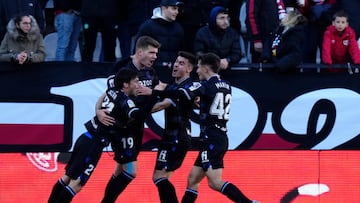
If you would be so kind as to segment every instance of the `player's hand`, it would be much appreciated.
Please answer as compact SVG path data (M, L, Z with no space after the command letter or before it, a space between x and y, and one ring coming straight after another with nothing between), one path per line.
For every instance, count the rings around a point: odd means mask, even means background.
M27 53L23 51L24 52L22 52L17 55L17 59L19 64L24 64L26 61L28 57Z
M257 52L262 53L263 49L263 43L261 42L255 42L254 45L254 50Z
M137 94L140 95L150 95L152 94L152 90L151 88L140 85L140 86L137 90Z
M155 86L154 90L155 89L156 90L160 90L161 91L165 89L167 85L166 83L159 82L159 84Z
M221 59L220 62L220 69L223 70L227 69L229 64L227 59L223 58L225 59Z
M196 105L199 109L200 107L200 97L195 97L194 101L195 107Z
M112 117L108 115L108 111L105 109L97 109L96 111L96 115L98 119L102 124L106 126L110 126L114 124L115 124L115 119Z

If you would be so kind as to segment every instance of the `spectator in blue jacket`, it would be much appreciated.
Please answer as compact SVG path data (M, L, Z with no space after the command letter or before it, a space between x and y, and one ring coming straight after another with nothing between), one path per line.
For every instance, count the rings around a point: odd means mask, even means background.
M221 70L229 69L232 65L238 63L242 56L239 40L239 34L234 29L230 27L228 10L220 6L216 6L211 10L209 18L209 24L199 29L196 35L194 43L194 52L198 55L211 52L217 54L221 58L220 65Z

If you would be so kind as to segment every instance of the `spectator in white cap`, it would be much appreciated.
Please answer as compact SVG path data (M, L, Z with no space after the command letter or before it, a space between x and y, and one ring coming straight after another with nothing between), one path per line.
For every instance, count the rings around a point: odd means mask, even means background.
M182 3L178 1L174 0L162 0L160 3L160 7L154 9L153 16L142 24L139 29L137 36L137 38L146 35L151 37L161 43L161 48L159 52L158 58L155 64L154 68L166 68L168 69L172 67L172 62L174 62L177 57L177 53L183 48L183 43L184 33L183 29L179 23L175 21L177 16L179 13L179 7ZM163 78L162 81L166 82L170 82Z

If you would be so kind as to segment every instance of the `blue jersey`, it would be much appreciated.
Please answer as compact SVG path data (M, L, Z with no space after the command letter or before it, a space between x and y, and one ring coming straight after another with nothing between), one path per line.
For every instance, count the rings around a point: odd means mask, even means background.
M179 129L186 129L190 130L191 129L190 118L193 107L193 100L180 101L180 99L176 98L172 98L172 105L169 107L165 109L165 136L169 134L173 131L179 131ZM190 78L188 78L178 84L176 83L170 84L172 85L167 86L166 90L177 90L181 88L185 88L185 89L189 88L192 84L192 82Z
M226 124L229 118L229 114L231 101L231 85L226 81L220 79L218 75L215 75L205 81L199 82L195 82L188 88L179 88L179 90L170 90L160 91L154 90L152 94L163 97L179 98L185 100L192 100L196 97L200 97L200 126L203 133L207 129L218 129L226 133L227 129Z
M219 129L226 132L227 130L226 124L229 118L229 114L231 102L231 85L226 81L220 79L218 75L216 75L205 81L194 83L191 87L186 90L191 98L198 96L200 97L200 125L202 132L207 129Z
M153 68L149 67L145 67L144 69L139 69L135 66L130 58L123 61L119 61L119 62L115 64L115 68L118 69L124 68L133 70L137 72L138 74L139 81L141 85L152 88L156 86L159 82L156 72ZM145 115L141 121L141 119L137 119L130 122L128 127L132 128L132 129L137 136L142 137L143 133L145 119L150 115L151 111L151 108L148 112L143 111ZM141 96L141 95L134 98L133 98L136 105L137 106L141 108L142 106L146 105L151 102L153 102L153 98L150 96ZM113 81L115 76L113 75L108 78L108 82L107 83L109 88L113 87Z
M121 134L121 130L124 128L127 128L127 123L134 118L139 109L131 98L122 92L113 88L111 88L106 91L106 95L103 100L101 106L102 109L106 109L109 111L109 115L115 119L115 124L110 126L105 126L98 120L96 116L85 124L86 127L89 132L98 138L111 140L114 136Z

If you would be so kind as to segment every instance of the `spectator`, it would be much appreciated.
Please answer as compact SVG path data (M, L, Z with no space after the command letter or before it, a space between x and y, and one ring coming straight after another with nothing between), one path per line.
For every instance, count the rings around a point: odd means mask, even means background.
M34 62L43 62L45 58L45 49L42 35L40 34L40 30L34 17L30 15L19 14L19 15L15 17L8 23L7 30L8 30L1 44L0 49L0 61L13 62L19 64L24 64Z
M322 57L323 63L328 64L341 64L349 62L357 64L360 64L360 53L358 45L356 40L356 36L355 32L349 25L348 19L348 15L343 11L338 11L340 12L335 13L332 24L326 30L324 34L324 39L322 49ZM328 71L337 72L344 70L335 70L331 69Z
M306 21L306 19L296 8L292 11L288 12L282 20L280 25L271 35L271 40L267 41L264 46L264 50L262 56L264 62L274 63L276 68L281 72L286 71L292 70L301 63L302 59L302 45L304 41L303 29L303 25Z
M162 67L171 68L173 63L176 59L178 51L182 49L183 43L184 33L183 29L179 23L175 21L177 16L179 12L179 5L183 4L174 0L162 0L160 4L160 8L154 8L154 15L140 26L139 31L137 37L146 35L153 38L161 43L161 49L157 60L155 63L155 67Z
M103 52L104 52L104 61L110 62L114 62L116 60L115 53L116 41L116 37L117 21L119 8L118 4L119 0L82 0L81 12L83 28L83 32L84 36L82 56L82 61L91 62L93 59L93 55L95 48L97 36L97 32L101 32Z
M321 46L323 39L323 37L326 27L331 24L331 14L329 14L329 9L335 0L306 0L301 9L306 18L309 20L308 24L304 27L305 39L306 43L304 43L303 52L303 62L308 63L318 63L318 49L321 53Z
M134 38L136 35L141 24L152 16L152 10L160 4L160 0L132 0L130 1L119 1L120 6L119 19L119 24L117 32L117 36L120 42L120 46L121 58L125 58L131 55L131 50L133 50L134 44Z
M57 32L58 36L56 52L56 61L74 61L75 51L77 47L79 39L81 28L81 19L80 15L81 5L81 0L54 0L55 20L55 25Z
M210 12L213 7L218 6L228 7L224 0L182 0L183 4L181 7L177 20L182 26L184 30L184 42L193 42L195 38L196 32L202 27L207 24L208 18ZM194 48L193 47L193 43L185 43L183 49L184 50L189 52L193 52ZM238 1L236 0L230 0L233 1Z
M263 44L266 39L264 38L270 35L268 34L276 29L279 25L279 20L284 16L285 12L285 8L282 0L249 0L247 7L247 19L248 31L251 37L251 43L250 50L252 57L252 62L261 62L261 54L263 50Z
M360 1L339 0L336 0L336 1L332 6L330 9L330 13L334 14L338 11L343 10L348 15L348 19L349 25L356 33L357 39L359 39L360 35L360 10Z
M25 13L34 16L37 22L40 29L40 32L43 33L45 26L44 20L43 7L42 7L44 2L41 0L0 0L0 40L2 40L4 36L7 31L6 26L9 21L16 15L17 15L21 13Z
M239 39L239 35L234 29L230 27L229 19L228 10L223 7L217 6L212 9L209 18L209 24L201 28L200 28L196 35L194 43L194 52L198 55L211 52L217 54L221 59L220 65L220 69L223 70L227 69L234 64L238 63L242 55L240 47Z

